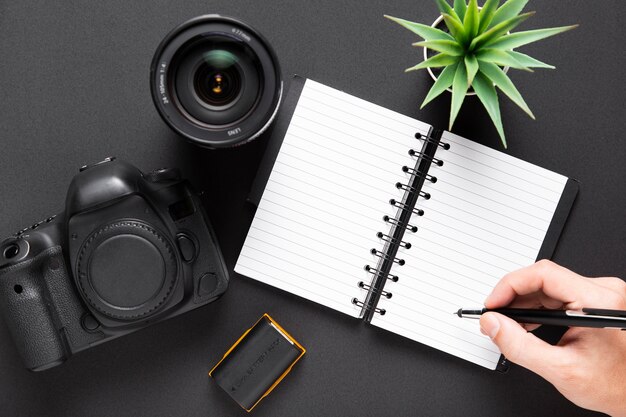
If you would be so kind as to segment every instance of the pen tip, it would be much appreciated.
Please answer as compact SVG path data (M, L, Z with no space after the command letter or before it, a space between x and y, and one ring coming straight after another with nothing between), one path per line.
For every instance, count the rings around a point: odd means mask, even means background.
M462 308L459 308L458 311L457 311L452 314L456 314L458 317L462 317Z

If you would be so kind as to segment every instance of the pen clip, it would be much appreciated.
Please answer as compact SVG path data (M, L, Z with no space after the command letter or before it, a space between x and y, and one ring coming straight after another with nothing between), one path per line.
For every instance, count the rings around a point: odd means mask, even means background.
M603 309L591 308L582 308L582 312L588 315L599 316L604 316L615 317L626 318L626 311L622 310Z

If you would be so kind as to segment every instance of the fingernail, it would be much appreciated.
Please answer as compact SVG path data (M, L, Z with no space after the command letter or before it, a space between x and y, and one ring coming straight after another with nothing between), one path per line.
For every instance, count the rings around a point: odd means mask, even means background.
M492 293L490 293L485 299L483 303L485 305L487 304L488 300L492 297Z
M480 322L481 326L480 329L482 333L488 336L493 340L496 336L500 328L500 324L497 318L491 314L486 314L481 318Z

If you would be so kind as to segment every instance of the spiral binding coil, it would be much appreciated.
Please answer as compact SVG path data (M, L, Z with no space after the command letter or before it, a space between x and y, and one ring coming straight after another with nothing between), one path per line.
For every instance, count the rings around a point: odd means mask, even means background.
M405 260L395 256L398 248L410 249L412 246L410 242L401 239L405 232L398 234L399 228L403 228L414 233L418 231L418 227L407 223L411 215L424 216L424 210L414 206L418 198L430 200L431 194L421 190L424 180L434 184L438 181L437 177L428 173L430 163L440 167L444 165L444 161L434 156L437 146L449 151L451 144L442 142L438 139L416 132L415 138L424 142L421 152L414 149L408 151L409 155L417 158L416 167L402 166L402 172L411 175L407 185L401 182L395 183L396 188L405 192L404 197L400 200L390 199L388 203L399 209L397 217L383 216L383 220L391 225L390 233L377 232L376 236L386 243L382 252L374 248L370 249L371 254L380 258L377 268L365 264L364 269L374 277L371 284L367 284L363 281L358 281L358 287L369 291L366 298L363 302L356 298L352 298L352 304L362 308L362 313L368 321L374 313L384 315L386 310L376 306L379 297L392 298L392 292L382 290L384 282L379 280L383 278L398 283L399 277L388 272L394 263L401 266L405 264Z
M356 297L352 299L352 304L353 304L359 307L363 308L365 305L362 301L358 300ZM385 315L386 314L386 310L381 308L375 307L373 310L377 313L381 315Z
M396 186L399 189L414 193L417 191L419 196L422 197L427 200L431 198L431 197L430 193L424 192L420 190L419 191L417 190L413 187L409 185L398 182L397 181Z
M408 206L404 203L398 201L394 199L390 199L389 201L391 205L399 208L406 211L407 210L419 216L423 216L424 214L424 210Z
M384 221L396 226L400 226L399 225L398 221L394 218L392 218L387 215L386 215L382 217ZM413 225L408 224L404 227L408 230L415 233L418 229L417 226L413 226Z
M373 268L369 265L365 265L364 269L369 273L375 276L379 273L379 269ZM386 279L390 280L393 282L397 282L399 281L399 277L397 275L387 274Z
M381 232L377 232L377 237L387 242L394 243L398 242L399 246L404 248L409 249L412 247L411 243L396 239L388 235Z
M431 175L426 173L423 173L407 166L403 166L402 169L403 172L412 174L417 175L421 175L427 180L433 183L437 183L437 177Z
M415 134L415 138L419 140L423 140L430 143L434 143L446 150L450 150L450 146L448 143L444 143L432 138L432 137L424 135L419 132Z
M389 260L402 266L403 265L405 264L405 260L403 259L398 258L390 256L387 254L374 248L373 247L370 251L371 254L379 257L385 259Z
M408 154L412 156L417 156L418 158L422 158L436 164L438 166L443 166L444 163L443 160L427 155L419 151L413 150L415 149L409 149Z
M370 285L366 284L362 281L361 280L358 284L359 287L364 289L368 290L372 287ZM385 291L381 291L381 295L389 299L392 297L392 293L390 292Z

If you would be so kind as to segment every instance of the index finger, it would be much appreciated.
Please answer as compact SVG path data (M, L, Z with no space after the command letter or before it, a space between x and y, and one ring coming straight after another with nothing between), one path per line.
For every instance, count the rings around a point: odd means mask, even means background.
M540 292L553 299L561 302L570 308L595 307L603 307L607 301L607 293L613 292L606 288L596 285L592 281L548 260L541 260L534 264L508 274L495 286L492 292L485 301L485 307L490 308L496 308L506 306L518 296Z

